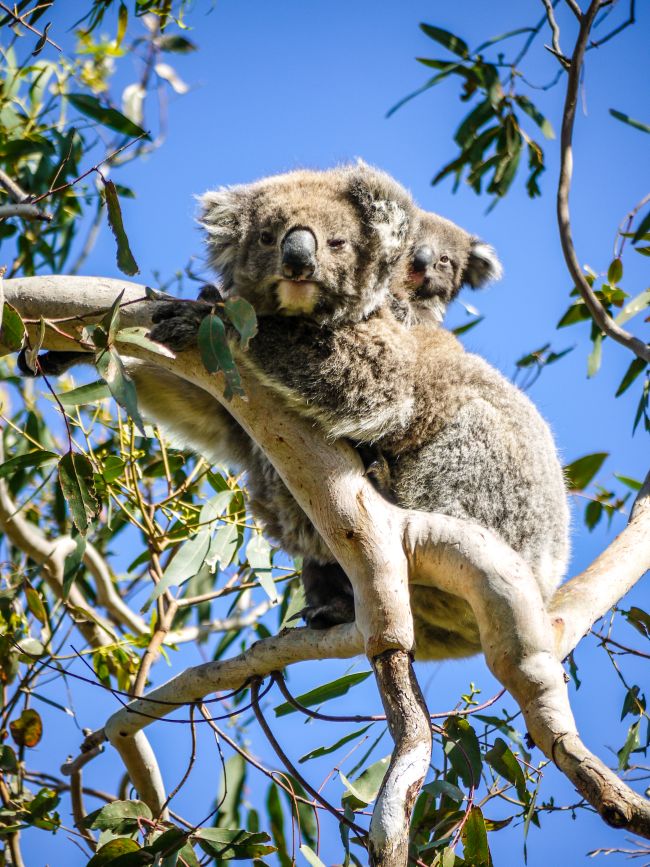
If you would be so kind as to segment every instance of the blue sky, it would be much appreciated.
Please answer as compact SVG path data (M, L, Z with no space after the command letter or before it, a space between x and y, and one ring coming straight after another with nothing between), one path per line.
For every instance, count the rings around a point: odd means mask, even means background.
M542 3L466 0L455 3L287 0L224 0L215 4L197 3L188 18L199 52L168 58L192 90L184 97L170 97L168 141L150 159L125 168L114 178L137 189L137 200L123 202L125 225L144 280L151 281L154 270L168 277L201 251L193 195L217 185L242 182L300 166L323 168L358 157L384 168L411 189L418 202L484 237L498 249L506 271L502 281L485 291L462 296L487 316L484 322L466 336L465 343L510 376L516 359L552 339L555 350L576 344L574 352L544 372L529 394L553 427L565 463L597 450L611 452L599 477L604 485L612 484L612 471L641 479L648 470L648 439L642 431L630 435L638 388L615 400L613 394L631 358L621 347L605 342L603 368L593 380L586 380L586 358L590 348L586 326L557 332L554 327L569 303L570 280L561 257L554 214L554 191L558 169L557 142L546 142L548 170L541 178L543 198L530 201L519 178L510 195L486 216L488 201L462 186L455 196L448 180L433 188L429 180L455 153L451 135L467 109L457 99L457 85L450 82L420 96L387 120L389 107L426 81L428 71L413 60L417 56L442 57L445 53L417 29L421 20L452 30L473 46L494 35L537 22L542 12ZM648 123L650 119L646 86L650 65L647 41L650 13L641 3L636 26L589 55L575 137L575 180L571 202L578 259L600 273L608 268L617 224L650 187L649 137L611 118L607 111L614 107ZM591 638L576 651L583 684L578 692L571 686L578 723L588 745L608 762L623 742L625 727L618 722L624 691L605 655ZM586 851L602 846L625 845L623 837L583 810L574 822L567 812L543 818L541 831L530 829L527 864L537 867L551 863L587 865ZM432 712L450 708L473 680L488 698L498 687L480 659L418 666L419 677ZM203 761L178 799L178 811L198 821L214 794L220 764L206 740ZM190 749L187 731L161 724L148 729L170 785L181 778ZM624 525L622 516L588 534L580 518L584 502L574 503L573 575L589 563ZM25 835L24 848L29 865L86 863L61 832L51 841L40 832ZM298 756L321 736L329 744L345 731L316 729L290 717L278 732ZM82 726L98 727L113 710L111 697L89 687L78 689L77 709ZM521 826L490 835L496 866L523 864ZM297 693L348 669L350 664L299 665L292 673L291 688ZM75 752L80 732L57 716L57 740L41 744L43 766L54 766L63 749ZM105 226L84 272L117 277L112 237ZM115 788L119 765L109 753L89 766L84 781L100 788ZM531 52L525 68L531 81L546 81L555 73L556 62L541 46L548 32ZM646 260L628 251L623 287L633 295L648 287ZM563 93L562 84L549 92L526 91L559 131ZM549 769L540 796L571 804L575 798L570 785ZM56 39L78 18L79 4L65 0L57 4ZM185 665L202 661L197 648L172 656L172 670L156 670L157 683ZM321 856L330 865L338 852L338 832L328 827ZM576 32L571 15L559 10L563 44L568 51ZM370 681L352 694L365 709L378 704ZM629 601L647 608L647 582L636 588ZM118 75L121 86L137 79L138 68L126 65ZM457 304L449 315L452 325L465 321L466 312ZM324 763L306 768L318 782L328 770ZM250 801L259 803L260 782L251 777ZM644 682L639 667L629 664L631 682ZM254 749L273 762L261 738L255 738ZM375 757L390 752L386 738ZM636 327L647 338L648 323Z

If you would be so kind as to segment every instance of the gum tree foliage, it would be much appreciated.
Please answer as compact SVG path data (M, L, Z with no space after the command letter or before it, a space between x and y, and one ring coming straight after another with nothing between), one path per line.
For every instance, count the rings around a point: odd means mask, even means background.
M341 820L341 864L366 863L359 825L378 791L387 763L379 744L387 725L382 719L350 718L341 725L320 721L322 745L302 755L290 770L262 765L249 748L250 730L256 726L248 687L214 701L177 709L191 754L183 786L196 759L196 723L207 718L222 766L220 791L194 815L162 821L118 779L109 793L84 789L80 771L53 776L39 769L37 745L56 749L57 714L74 714L66 697L83 677L114 693L118 701L143 692L152 666L188 641L202 641L206 658L216 659L297 622L291 618L301 609L300 566L269 546L250 516L242 480L168 445L139 415L136 396L115 348L115 337L146 343L142 329L121 330L118 302L83 338L97 353L97 376L41 384L16 376L11 355L25 343L25 324L7 303L2 312L3 375L1 489L4 532L14 511L25 524L23 543L8 531L2 537L0 608L0 667L3 695L0 734L0 863L23 864L20 845L24 833L46 836L72 824L90 865L127 864L193 865L226 859L289 865L297 858L318 866L320 805L309 791L312 761L328 755L339 779L327 796ZM136 192L119 183L120 167L164 145L165 95L188 89L179 74L184 54L196 50L183 2L98 0L79 5L74 58L58 48L46 5L21 0L14 7L0 2L0 228L5 276L78 273L93 246L99 225L107 219L115 239L116 265L127 276L139 272L119 203ZM467 113L452 136L449 162L434 173L433 184L449 178L496 203L517 182L533 197L544 194L545 149L558 146L552 124L535 106L535 90L526 79L525 58L545 41L558 62L557 74L544 87L565 87L570 56L563 54L552 2L545 2L532 25L488 38L476 48L432 23L420 24L431 41L431 55L417 61L434 74L410 98L436 88L457 86ZM437 760L414 808L411 831L413 863L443 865L491 865L488 836L512 823L535 824L561 806L540 790L544 764L533 757L513 715L490 706L472 685L447 717L433 721ZM624 281L624 256L650 255L650 209L647 196L622 220L612 262L582 275L607 316L623 328L647 322L650 290L634 294ZM642 483L618 474L616 491L596 481L607 452L579 456L567 466L568 486L588 499L583 518L589 528L627 507ZM643 687L627 680L609 631L602 642L627 690L621 714L630 724L616 759L621 772L640 763L650 739ZM283 716L311 712L354 689L369 673L350 674L292 699L279 672L269 684L286 695L263 708L281 742ZM589 377L597 374L605 335L577 287L557 328L590 327ZM640 437L650 429L648 361L635 354L615 394L636 389L639 406L632 422ZM206 366L228 371L233 392L241 387L215 319L202 331L201 348ZM553 350L550 341L516 362L523 387L567 353ZM634 21L634 2L627 19L616 3L605 4L595 25L593 40L603 44ZM118 94L111 80L133 53L141 62L137 78ZM650 613L634 608L619 611L645 642L650 638ZM254 314L242 307L224 311L246 339L254 330ZM611 115L647 136L650 126L614 107ZM40 340L28 342L27 361L35 364ZM177 280L196 280L189 267ZM252 800L252 785L265 795Z

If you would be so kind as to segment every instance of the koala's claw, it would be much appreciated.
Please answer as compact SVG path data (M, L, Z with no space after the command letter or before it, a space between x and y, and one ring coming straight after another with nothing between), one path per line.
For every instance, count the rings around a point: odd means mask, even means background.
M329 628L333 626L345 623L354 622L355 618L353 600L342 597L336 597L326 604L314 606L308 606L301 610L297 616L302 616L306 623L311 628L320 630Z

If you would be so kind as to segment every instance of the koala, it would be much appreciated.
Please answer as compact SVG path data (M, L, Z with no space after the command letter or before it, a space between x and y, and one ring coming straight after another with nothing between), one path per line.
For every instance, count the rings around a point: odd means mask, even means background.
M330 216L338 210L337 194L309 196L307 183L299 206L288 195L277 198L273 186L221 190L204 197L204 218L211 259L226 275L226 289L247 298L261 310L258 332L243 363L297 413L319 424L328 438L345 438L361 447L378 447L389 468L390 495L400 506L441 513L477 522L494 532L521 554L531 568L546 601L564 575L568 556L568 509L563 476L551 433L528 398L482 359L465 351L453 335L432 323L464 282L475 286L500 272L493 250L440 218L414 217L405 238L397 211L374 207L369 199L356 195L364 226L375 232L373 268L357 260L359 230L352 219L336 222L335 246L329 245ZM271 535L289 551L306 557L303 575L309 624L322 627L354 618L351 584L321 539L267 464L250 473L253 503ZM418 658L467 656L480 650L478 631L471 609L461 597L417 585L411 589ZM191 330L179 325L184 313L171 307L151 334L181 351ZM407 317L399 301L421 298L420 307ZM401 255L394 256L395 239L403 239ZM385 279L400 291L386 294ZM332 250L347 251L340 259Z

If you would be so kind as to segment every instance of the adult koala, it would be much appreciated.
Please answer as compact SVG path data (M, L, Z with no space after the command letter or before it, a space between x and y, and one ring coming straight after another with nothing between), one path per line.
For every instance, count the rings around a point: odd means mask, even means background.
M467 236L457 250L449 223L437 249L421 240L431 236L431 224L421 218L412 237L403 239L398 195L391 207L379 204L361 180L342 186L359 213L346 212L338 185L321 190L308 172L205 195L203 219L212 263L224 273L226 291L244 296L256 306L260 328L243 362L298 413L319 422L327 436L378 446L389 468L390 493L398 504L476 521L499 535L526 559L546 600L564 575L568 554L568 512L563 477L550 431L529 400L483 360L466 352L450 333L426 323L457 291L463 279L475 284L498 269L490 249ZM351 587L325 545L265 460L249 473L253 502L271 534L287 551L308 557L303 575L308 600L307 622L322 626L354 619ZM415 585L412 595L418 657L429 658L470 655L480 649L478 630L470 608L460 597ZM152 336L179 351L187 346L205 309L172 304L163 310ZM426 315L415 312L414 323L401 322L386 282L415 299L421 289ZM362 248L358 244L368 228L372 232ZM443 251L453 248L456 259Z

